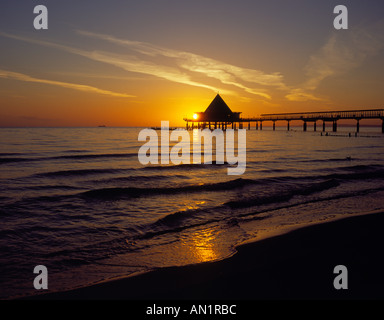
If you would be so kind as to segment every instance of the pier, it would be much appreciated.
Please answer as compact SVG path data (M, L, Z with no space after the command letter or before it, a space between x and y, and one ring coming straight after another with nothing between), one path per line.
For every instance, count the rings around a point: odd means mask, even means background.
M216 129L219 128L224 130L228 128L237 129L247 128L251 130L251 123L253 123L256 130L263 130L263 122L267 121L272 122L272 127L275 131L277 121L285 121L287 124L287 130L290 131L290 121L302 121L303 125L303 131L307 131L309 123L313 123L313 130L317 132L317 122L322 122L322 130L324 133L327 121L332 123L332 131L337 132L338 120L356 120L356 132L360 132L360 121L364 119L380 119L382 123L381 125L382 133L384 133L384 109L356 110L333 111L313 112L289 113L267 114L262 114L258 117L240 118L241 112L232 112L220 96L217 95L205 112L199 112L195 113L193 119L184 118L187 129L202 128Z

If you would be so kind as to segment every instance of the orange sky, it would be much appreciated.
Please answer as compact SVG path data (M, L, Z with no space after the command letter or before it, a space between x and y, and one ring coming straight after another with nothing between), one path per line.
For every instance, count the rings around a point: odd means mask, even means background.
M22 0L19 4L6 0L7 4L0 23L0 126L126 126L158 126L162 120L169 120L171 126L184 126L183 117L191 117L195 111L204 111L218 91L233 111L239 111L246 117L269 113L383 108L383 92L384 78L381 67L384 63L384 19L377 13L382 5L364 6L357 1L350 1L349 8L351 25L348 30L336 31L332 26L334 1L309 1L304 15L297 10L303 3L295 0L291 3L260 1L257 7L253 1L229 2L216 7L215 1L208 4L202 1L187 4L166 0L161 7L158 2L130 5L112 1L112 5L92 4L89 0L77 5L81 10L73 12L70 1L65 4L54 4L44 1L49 9L49 29L42 31L33 30L33 18L28 1Z

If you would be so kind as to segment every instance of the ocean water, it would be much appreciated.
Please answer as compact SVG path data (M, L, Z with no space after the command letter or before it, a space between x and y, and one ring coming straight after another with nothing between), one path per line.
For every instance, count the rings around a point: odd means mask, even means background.
M138 151L143 142L137 140L141 128L0 128L0 298L5 299L42 293L33 287L35 265L44 265L48 268L49 291L61 291L168 266L178 266L222 259L235 254L235 246L243 242L260 239L286 230L350 215L362 214L371 211L384 209L384 137L378 128L362 128L358 137L354 137L354 128L340 127L337 133L304 132L298 127L288 132L283 128L247 131L247 167L244 175L232 176L227 174L228 164L142 165L138 160ZM190 132L192 141L195 133Z

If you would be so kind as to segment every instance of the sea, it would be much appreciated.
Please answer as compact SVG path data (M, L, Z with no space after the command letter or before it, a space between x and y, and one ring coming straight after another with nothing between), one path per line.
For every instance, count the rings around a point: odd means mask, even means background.
M246 171L241 175L228 175L229 164L212 163L152 164L142 165L138 158L139 149L146 142L138 141L138 136L143 128L120 128L106 127L84 128L0 128L0 299L11 299L50 292L63 291L130 276L164 267L189 265L224 259L236 254L236 247L242 243L259 240L305 226L333 220L349 216L384 210L384 136L379 127L361 127L359 134L355 135L355 127L339 127L338 132L302 131L301 127L292 127L289 132L283 127L246 130ZM34 289L34 267L44 265L48 271L48 290ZM197 130L189 132L192 142Z

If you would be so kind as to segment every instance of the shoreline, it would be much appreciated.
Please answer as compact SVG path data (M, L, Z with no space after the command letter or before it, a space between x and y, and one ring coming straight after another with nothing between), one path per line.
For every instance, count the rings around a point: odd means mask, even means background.
M306 299L384 299L384 258L381 253L380 244L384 243L384 235L381 230L384 225L384 213L383 211L340 218L303 227L267 237L251 242L242 243L237 248L237 253L225 259L217 261L178 267L170 267L157 269L68 291L45 293L33 296L21 298L21 300L181 300L207 300ZM336 265L345 265L348 270L348 290L336 290L333 286L334 279L337 275L332 272Z

